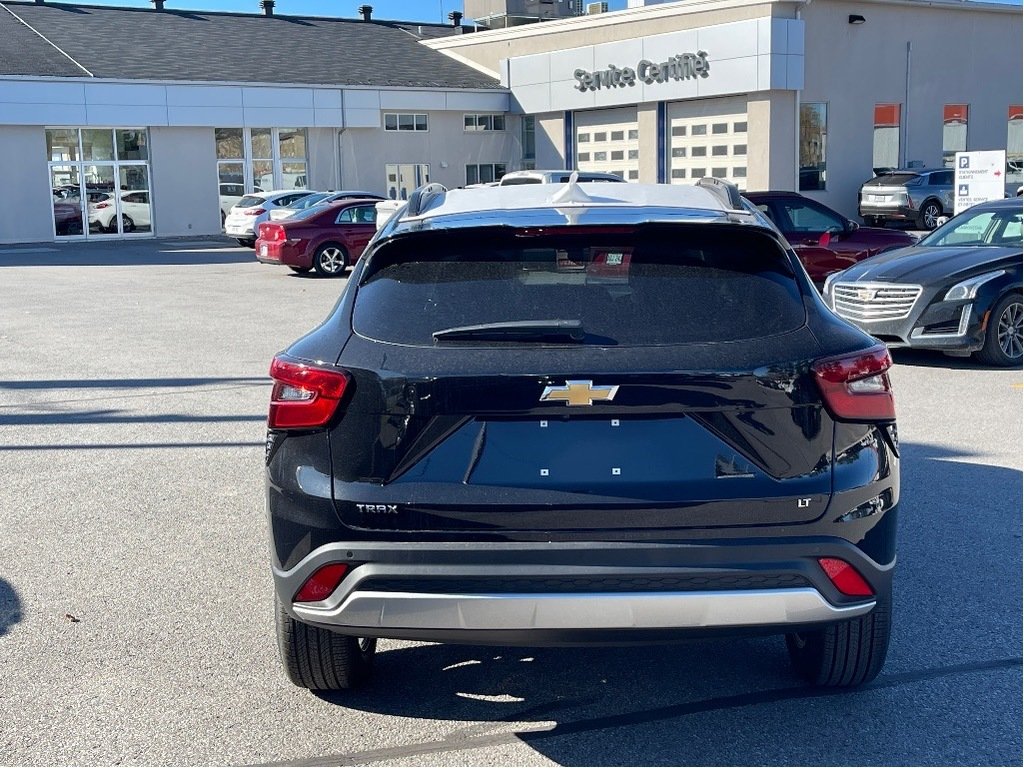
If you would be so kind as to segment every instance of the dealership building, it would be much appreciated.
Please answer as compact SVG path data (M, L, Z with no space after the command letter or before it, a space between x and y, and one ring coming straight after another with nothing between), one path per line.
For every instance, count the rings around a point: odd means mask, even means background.
M704 175L728 179L747 189L796 189L854 217L859 186L876 168L948 163L957 150L1006 149L1008 184L1021 183L1021 10L1017 6L920 0L691 0L640 5L622 11L486 29L454 17L454 25L380 21L365 6L351 19L302 17L257 11L251 14L182 11L156 0L153 8L125 9L43 0L0 0L0 149L14 193L0 209L0 243L205 234L219 233L224 207L245 192L285 188L358 189L400 198L428 179L451 187L492 180L508 170L530 167L612 171L628 181L690 183Z

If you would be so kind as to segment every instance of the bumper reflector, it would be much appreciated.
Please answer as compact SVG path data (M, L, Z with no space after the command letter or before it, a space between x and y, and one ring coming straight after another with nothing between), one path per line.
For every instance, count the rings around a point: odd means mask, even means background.
M857 570L850 564L842 560L834 558L818 558L818 562L835 587L843 594L849 596L873 596L873 590Z
M348 565L343 563L332 563L323 566L318 569L308 578L294 598L294 602L313 602L325 599L334 591L349 569Z

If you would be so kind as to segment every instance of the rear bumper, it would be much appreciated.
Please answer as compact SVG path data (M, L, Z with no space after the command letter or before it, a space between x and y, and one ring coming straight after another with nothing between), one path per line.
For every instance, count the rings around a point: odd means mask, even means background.
M890 220L915 220L919 215L919 211L912 207L906 205L886 204L873 205L862 201L858 207L858 213L863 218L876 218Z
M300 241L298 245L292 245L286 242L257 240L256 247L257 260L262 263L304 267L312 267L312 260L306 250L304 241Z
M288 611L299 620L354 635L431 641L533 645L621 642L678 637L718 631L779 631L847 619L873 610L875 598L847 598L836 590L814 558L836 556L854 565L879 595L889 592L892 566L876 564L850 543L840 539L779 540L746 544L648 544L599 542L487 543L336 543L319 548L291 570L274 572L277 595ZM327 600L311 603L293 603L292 598L312 572L330 562L347 562L354 566Z

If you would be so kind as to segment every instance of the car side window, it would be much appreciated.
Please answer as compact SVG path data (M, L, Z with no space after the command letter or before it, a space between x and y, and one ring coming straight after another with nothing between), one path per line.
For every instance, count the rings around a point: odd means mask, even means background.
M842 231L845 227L845 222L838 215L824 208L801 201L785 201L781 204L792 225L793 232L821 232L837 228Z
M354 208L347 208L338 213L336 220L336 224L342 224L353 223L354 219L353 218Z
M930 176L930 184L932 185L945 186L952 185L954 181L954 171L950 170L933 173Z
M368 224L375 224L376 220L376 211L374 206L360 206L354 209L354 218L357 223Z

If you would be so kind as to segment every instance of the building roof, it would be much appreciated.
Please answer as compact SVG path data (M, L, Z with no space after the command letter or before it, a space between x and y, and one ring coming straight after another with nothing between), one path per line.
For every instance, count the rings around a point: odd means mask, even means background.
M446 25L278 15L123 8L25 0L0 0L0 75L107 78L112 79L376 86L381 87L500 89L499 81L424 45L419 41L457 34L460 30Z

